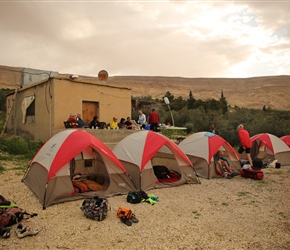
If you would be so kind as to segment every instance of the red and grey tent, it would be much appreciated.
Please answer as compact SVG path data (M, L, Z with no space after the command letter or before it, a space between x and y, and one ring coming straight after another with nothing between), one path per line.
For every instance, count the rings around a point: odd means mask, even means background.
M199 181L196 176L196 173L191 163L187 157L178 147L175 143L163 135L147 130L145 131L136 132L126 137L118 143L115 146L112 151L121 162L131 177L137 189L148 190L153 188L175 186L187 183L198 183ZM166 166L169 170L178 172L180 175L180 179L176 181L161 182L156 176L153 167L156 166Z
M286 143L283 140L276 136L271 134L266 133L262 133L251 137L252 146L251 151L251 156L254 157L259 158L265 162L276 159L282 165L290 165L290 150Z
M194 166L198 176L205 178L211 178L217 176L215 168L214 158L213 157L219 149L224 152L224 156L228 159L232 167L234 167L237 171L241 170L240 160L238 155L234 149L226 140L219 136L209 132L199 132L188 136L178 145L181 150L186 154Z
M286 136L282 136L280 139L284 141L288 146L290 149L290 135L284 135Z
M92 197L97 195L104 196L110 196L120 194L125 194L130 191L134 190L134 186L126 171L120 162L108 147L98 139L86 131L73 129L69 129L61 132L50 138L40 149L32 159L26 172L22 180L35 194L44 208L52 204L87 197ZM93 190L85 189L86 192L80 192L74 188L73 178L77 174L85 178L86 176L95 177L94 181L101 185L100 190Z

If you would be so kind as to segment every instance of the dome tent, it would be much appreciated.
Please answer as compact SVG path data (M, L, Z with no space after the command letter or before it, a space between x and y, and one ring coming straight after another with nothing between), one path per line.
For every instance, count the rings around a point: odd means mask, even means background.
M102 196L110 196L120 194L125 194L130 191L134 190L134 186L121 163L107 146L98 139L89 133L82 130L73 129L69 129L58 133L49 139L39 150L32 159L26 172L22 180L35 194L44 208L50 205L61 202L99 195ZM101 180L102 190L79 193L74 190L73 181L74 174L79 172L89 174L93 174Z
M208 132L198 132L188 136L178 145L182 151L186 154L194 166L198 176L209 179L210 178L218 176L215 170L214 156L218 150L222 150L224 152L224 156L228 159L230 163L237 171L241 170L240 160L238 155L232 146L224 139L218 135Z
M155 188L175 186L187 183L198 183L199 181L196 176L195 170L186 155L178 148L176 144L166 137L160 134L146 130L131 134L116 144L112 151L121 162L129 174L137 189L147 190ZM158 180L154 172L153 166L158 166L165 166L170 170L177 171L180 175L180 179L175 182L171 182L163 183Z
M276 160L282 165L290 165L290 150L288 146L283 140L276 136L268 133L260 133L262 134L258 134L251 137L252 146L251 151L251 157L254 158L254 157L259 158L264 162L266 162L277 159Z
M290 149L290 135L284 135L286 136L282 136L280 139L284 141L288 146Z

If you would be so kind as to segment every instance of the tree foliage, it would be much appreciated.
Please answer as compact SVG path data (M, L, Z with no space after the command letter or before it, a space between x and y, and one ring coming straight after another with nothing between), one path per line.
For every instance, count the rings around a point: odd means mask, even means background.
M186 101L180 97L175 98L168 90L164 96L170 100L170 105L176 126L183 127L187 127L187 133L193 133L203 131L211 131L211 125L215 124L220 133L220 136L229 142L233 146L239 146L239 141L237 131L237 126L242 123L249 132L251 136L261 133L269 133L280 137L284 135L290 134L290 111L282 111L267 109L260 109L260 110L235 107L231 108L228 104L222 90L220 100L211 99L205 100L199 99L195 100L190 90L189 97ZM161 106L158 110L160 117L160 122L166 124L172 120L170 112L167 106ZM162 104L165 101L160 100Z
M6 95L11 92L11 89L5 89L3 87L0 91L0 111L2 111L6 112Z

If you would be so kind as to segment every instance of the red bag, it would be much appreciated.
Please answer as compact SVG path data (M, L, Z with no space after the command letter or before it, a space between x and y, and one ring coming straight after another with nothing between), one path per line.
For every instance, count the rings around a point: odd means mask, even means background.
M14 208L0 209L0 227L8 227L12 225L17 224L23 219L23 211L19 208L18 208L12 207Z
M262 170L256 170L248 168L249 169L242 169L241 174L242 177L249 178L257 180L262 180L264 176L264 174Z

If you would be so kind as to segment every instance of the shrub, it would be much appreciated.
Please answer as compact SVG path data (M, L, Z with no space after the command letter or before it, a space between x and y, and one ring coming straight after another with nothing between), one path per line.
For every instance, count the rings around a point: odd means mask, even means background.
M7 138L1 137L0 136L1 146L1 150L13 155L23 155L26 159L31 159L40 147L41 147L43 143L41 141L35 142L21 137L15 136Z

